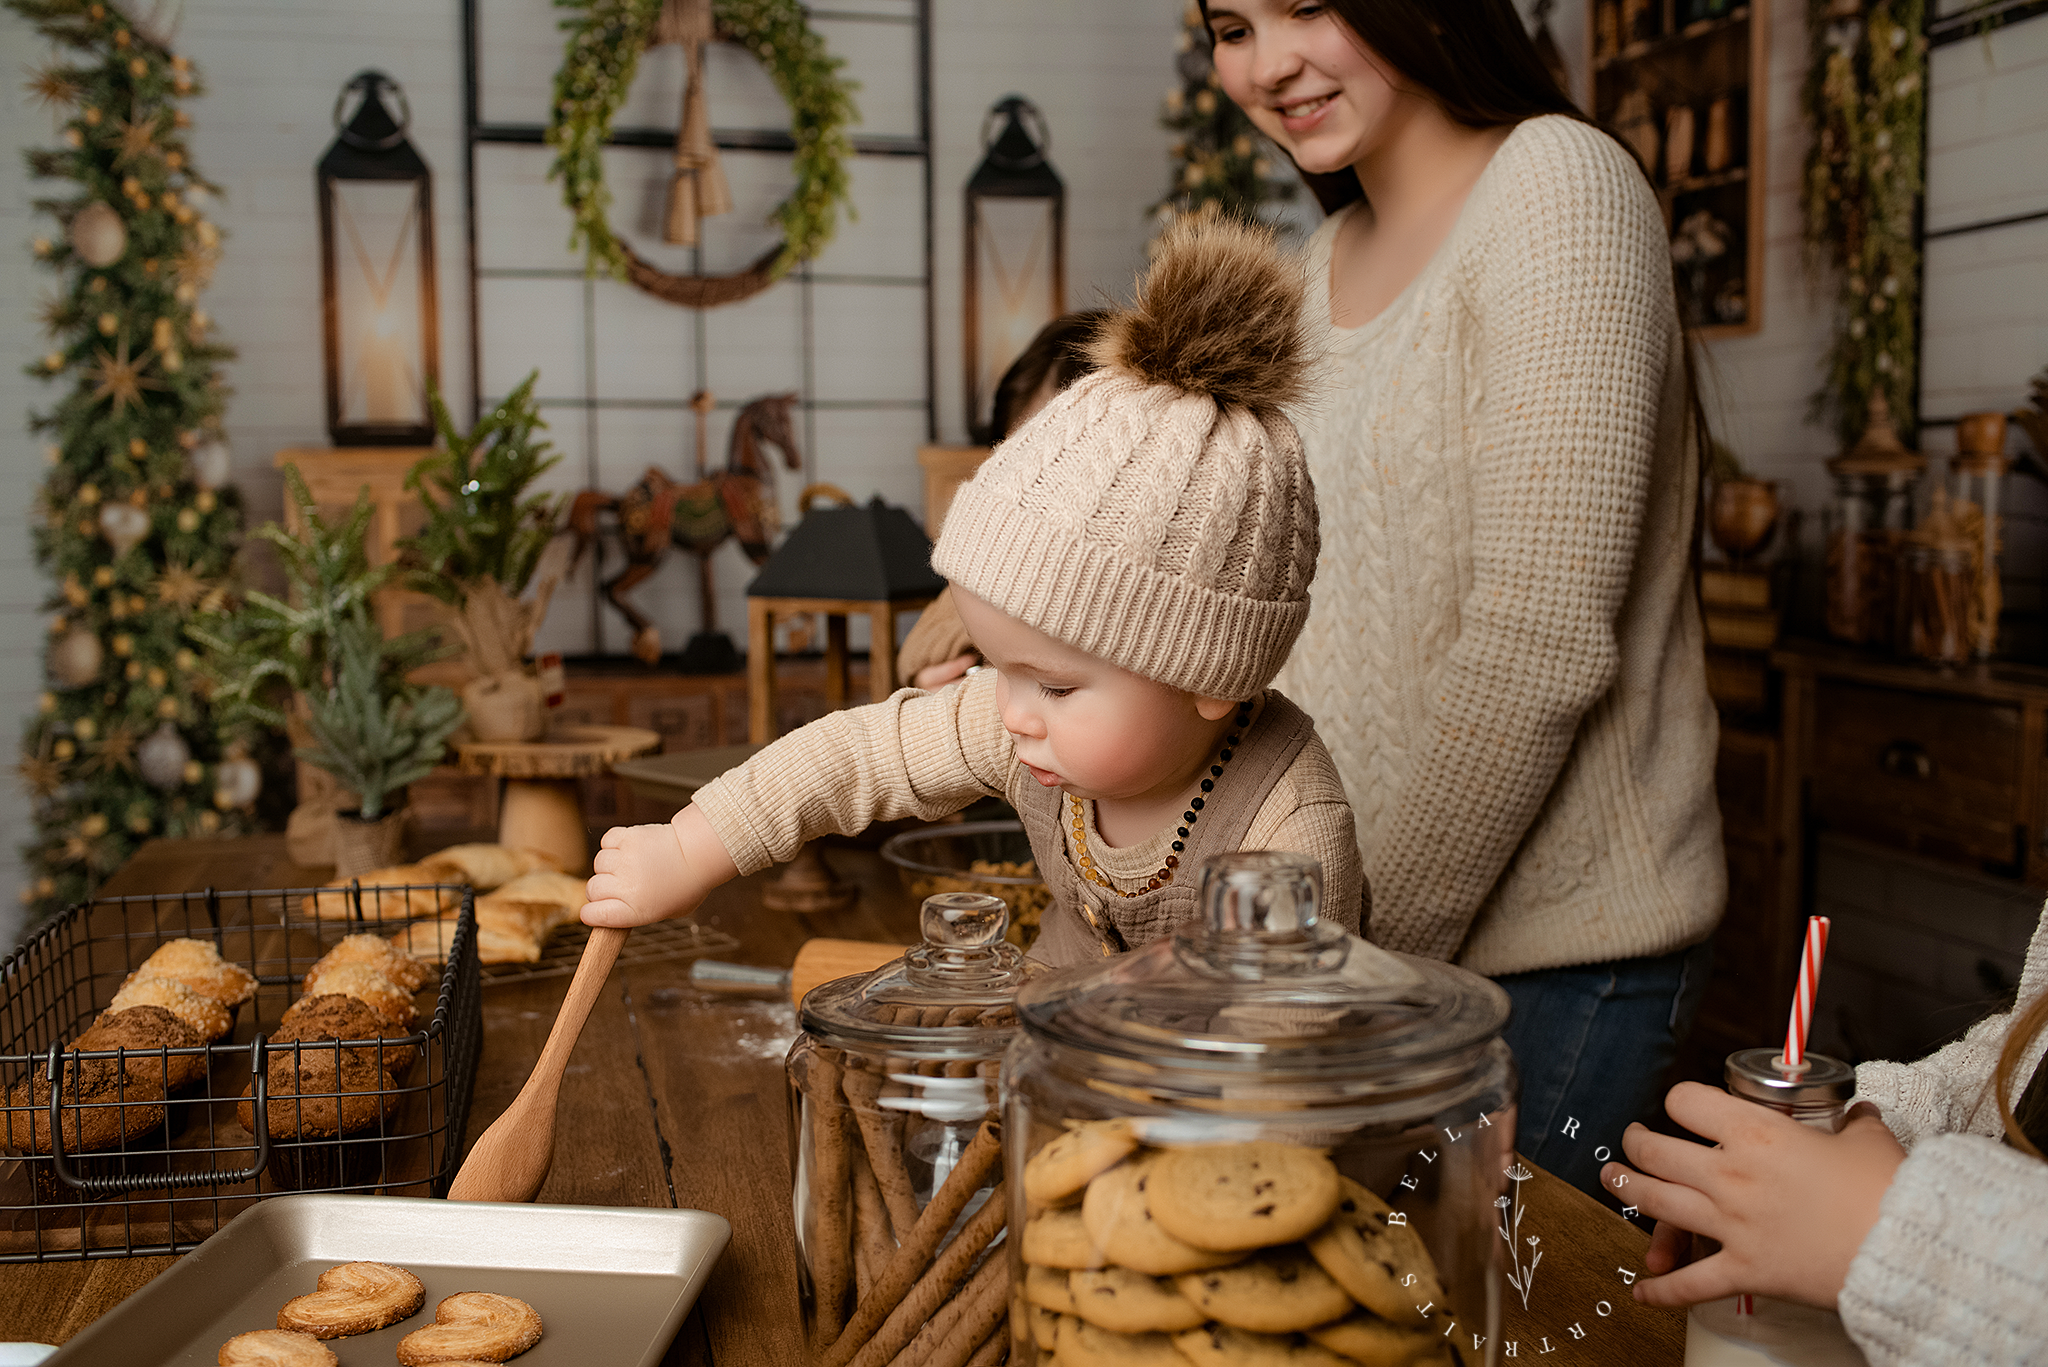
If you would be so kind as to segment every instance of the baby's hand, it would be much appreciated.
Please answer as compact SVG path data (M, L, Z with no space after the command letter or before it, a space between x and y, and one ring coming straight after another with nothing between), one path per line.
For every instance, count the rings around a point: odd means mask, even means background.
M593 860L594 874L587 882L587 900L580 917L586 924L621 927L640 926L693 910L702 893L694 896L689 866L671 823L615 827L607 831Z
M1610 1162L1601 1179L1624 1202L1660 1221L1649 1259L1650 1271L1667 1273L1638 1282L1634 1295L1646 1304L1681 1307L1748 1291L1833 1309L1857 1251L1877 1219L1880 1203L1906 1153L1870 1107L1858 1106L1843 1131L1832 1136L1802 1125L1787 1116L1696 1082L1674 1087L1666 1101L1672 1119L1719 1144L1715 1149L1632 1125L1624 1136L1623 1148L1641 1172ZM1686 1264L1683 1230L1718 1242L1719 1248Z

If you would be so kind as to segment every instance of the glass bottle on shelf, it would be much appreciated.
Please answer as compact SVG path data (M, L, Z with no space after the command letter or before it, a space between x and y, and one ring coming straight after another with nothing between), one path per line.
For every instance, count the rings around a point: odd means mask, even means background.
M1519 1222L1521 1184L1533 1175L1512 1154L1518 1075L1500 1034L1509 1005L1498 985L1449 964L1384 951L1320 919L1321 865L1302 855L1247 851L1209 859L1201 868L1199 916L1143 948L1091 967L1046 976L1018 993L1019 1035L1003 1064L1014 1282L1022 1298L1011 1322L1011 1364L1106 1361L1102 1299L1165 1277L1252 1260L1303 1286L1331 1277L1316 1267L1362 1233L1401 1279L1367 1289L1345 1286L1365 1309L1308 1329L1303 1355L1436 1363L1447 1339L1489 1346L1467 1362L1494 1362L1507 1264L1529 1265L1531 1248L1503 1242ZM1251 1171L1287 1174L1288 1201L1237 1221L1206 1203ZM1152 1326L1163 1334L1199 1334L1208 1315L1200 1303Z
M1924 469L1924 459L1901 443L1882 392L1871 395L1868 427L1850 451L1826 463L1834 484L1825 522L1825 626L1830 637L1852 644L1884 647L1891 643L1897 606L1896 581L1901 540L1910 527L1913 494Z
M2009 465L2004 453L2006 419L2004 414L1992 412L1965 415L1957 423L1958 452L1951 458L1949 481L1950 509L1972 546L1970 557L1974 600L1970 653L1977 658L1987 658L1996 653L2002 599L2001 568L2003 521L2001 498L2003 481Z
M1001 1127L996 1107L1000 1060L1015 1031L1014 993L1042 969L1004 940L1008 908L994 895L956 892L927 897L920 911L924 943L875 971L819 985L802 1000L799 1035L787 1057L795 1177L793 1188L800 1309L813 1360L845 1361L861 1353L894 1360L926 1322L942 1318L981 1339L1002 1336L1008 1295ZM914 1325L897 1312L912 1288L943 1273L946 1295Z
M1905 537L1900 561L1898 619L1895 643L1900 652L1935 664L1954 665L1971 658L1974 644L1984 633L1977 561L1982 550L1981 517L1973 506L1966 516L1952 504L1946 489L1936 488L1927 518Z

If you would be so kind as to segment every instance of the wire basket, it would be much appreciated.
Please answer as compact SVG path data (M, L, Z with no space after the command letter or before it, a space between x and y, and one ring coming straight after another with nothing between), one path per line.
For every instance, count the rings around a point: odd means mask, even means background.
M190 1250L256 1200L291 1191L443 1196L459 1163L481 1039L481 1000L472 893L446 884L399 887L203 892L106 898L74 906L0 964L0 1262L175 1254ZM396 929L424 902L437 906L460 897L456 927L433 1000L415 1031L368 1044L327 1041L275 1044L268 1040L312 964L345 935ZM257 977L258 989L221 1042L188 1048L63 1051L92 1023L129 975L161 945L180 938L200 939ZM374 1048L387 1070L358 1086L343 1069L344 1050L360 1058ZM84 1086L83 1077L100 1060L111 1088ZM288 1076L297 1095L271 1097L272 1074Z

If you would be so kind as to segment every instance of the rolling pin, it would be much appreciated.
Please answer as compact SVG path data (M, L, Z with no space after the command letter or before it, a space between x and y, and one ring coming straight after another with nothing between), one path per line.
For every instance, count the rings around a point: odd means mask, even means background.
M901 956L911 946L820 937L807 941L798 949L791 972L790 993L792 1002L799 1005L807 992L822 983L850 975L868 972Z

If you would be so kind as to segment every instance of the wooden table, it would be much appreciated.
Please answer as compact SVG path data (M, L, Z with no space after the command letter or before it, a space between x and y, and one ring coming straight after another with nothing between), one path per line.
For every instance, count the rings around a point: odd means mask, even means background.
M674 1367L798 1367L804 1360L797 1322L782 1057L797 1028L790 1004L709 996L689 986L686 962L624 966L614 974L585 1028L562 1085L555 1168L539 1199L557 1204L705 1208L731 1220L734 1237L664 1362ZM1647 1240L1632 1225L1538 1170L1523 1186L1523 1235L1537 1234L1544 1254L1527 1315L1506 1287L1504 1337L1520 1341L1519 1357L1542 1356L1543 1340L1556 1349L1545 1363L1676 1367L1683 1359L1683 1319L1633 1304L1619 1269L1639 1269ZM915 937L915 908L873 850L848 846L833 850L843 875L862 884L863 896L847 910L803 919L762 913L758 895L773 872L736 881L712 895L698 919L741 940L743 962L787 966L804 940L815 935L901 942ZM0 1338L63 1342L171 1264L168 1257L0 1266ZM292 866L279 834L231 840L155 841L145 846L102 890L109 895L219 888L293 886L324 881L325 871ZM537 1057L568 980L559 978L485 988L483 1054L468 1128L471 1141L510 1103Z

